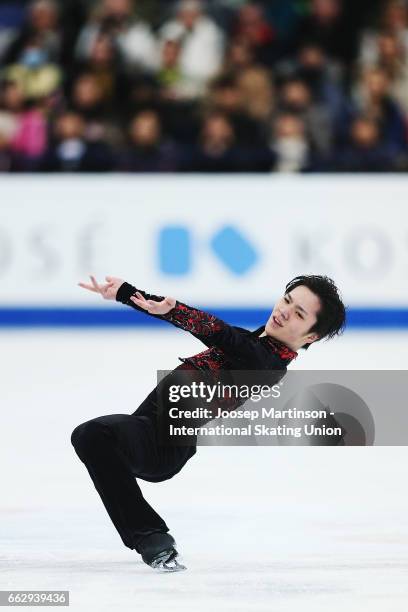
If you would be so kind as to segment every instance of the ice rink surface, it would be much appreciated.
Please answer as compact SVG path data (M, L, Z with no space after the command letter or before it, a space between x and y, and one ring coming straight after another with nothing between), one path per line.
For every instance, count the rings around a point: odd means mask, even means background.
M201 447L176 478L157 484L139 481L146 497L167 522L189 571L176 574L158 574L142 563L136 553L124 547L105 510L85 468L70 445L70 433L76 425L98 415L134 411L155 383L157 369L171 369L179 363L176 357L192 355L204 347L190 335L174 329L154 330L62 331L1 332L2 417L1 438L1 589L69 590L72 611L201 611L348 612L405 612L408 607L408 542L407 447L330 448L326 447ZM317 345L300 355L293 368L309 369L407 369L407 333L348 333L341 339Z

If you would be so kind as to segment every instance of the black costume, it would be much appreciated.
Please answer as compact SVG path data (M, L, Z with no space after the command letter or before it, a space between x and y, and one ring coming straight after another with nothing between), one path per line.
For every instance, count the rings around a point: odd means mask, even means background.
M77 426L72 433L71 440L78 455L85 465L104 504L126 547L144 552L140 542L148 535L158 533L167 534L168 528L163 520L145 500L135 477L152 482L159 482L170 478L180 471L184 465L196 452L196 445L174 446L161 444L158 434L157 419L159 400L158 394L163 391L160 384L147 397L133 414L116 414L97 417ZM188 369L208 371L227 370L273 370L282 378L289 362L297 356L296 352L269 336L258 337L264 330L263 326L252 332L242 328L231 326L211 314L195 309L177 301L175 307L165 315L153 315L191 333L210 348L189 358L179 358L183 363L165 378L165 385L175 381L180 370ZM117 300L145 313L150 314L132 302L129 298L138 291L148 300L163 301L163 297L148 294L124 282L117 294Z

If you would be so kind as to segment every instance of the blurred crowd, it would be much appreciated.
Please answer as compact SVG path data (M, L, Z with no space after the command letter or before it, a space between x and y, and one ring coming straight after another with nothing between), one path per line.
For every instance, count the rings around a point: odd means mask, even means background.
M183 0L177 1L145 0L16 0L0 3L0 171L5 172L393 172L408 171L408 0L275 0L251 2L240 0Z

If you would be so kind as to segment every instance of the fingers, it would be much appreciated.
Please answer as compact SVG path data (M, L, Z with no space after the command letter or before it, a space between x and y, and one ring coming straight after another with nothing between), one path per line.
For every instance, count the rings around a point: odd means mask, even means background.
M140 292L136 291L136 297L137 295L139 299L145 302L146 302L146 300L142 294Z
M133 301L137 303L147 304L146 300L144 298L140 298L133 295L129 298Z
M101 288L98 284L94 276L90 275L90 278L93 286L96 292L101 292Z
M91 278L92 285L83 282L79 282L78 285L79 286L88 290L94 292L102 294L114 284L114 281L112 280L105 285L99 285L96 280L94 276L90 275L90 280ZM112 277L106 277L108 280L108 278L112 279Z
M96 291L92 285L89 285L85 283L81 282L79 282L78 285L79 286L93 292L97 292Z
M134 297L136 296L131 296L130 299L133 302L140 307L141 307L147 310L149 308L148 303L144 300Z

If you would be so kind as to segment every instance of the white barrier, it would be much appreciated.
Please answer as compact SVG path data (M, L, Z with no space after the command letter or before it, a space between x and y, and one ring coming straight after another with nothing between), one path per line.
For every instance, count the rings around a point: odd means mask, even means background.
M347 303L353 306L408 307L408 178L397 176L226 176L222 177L109 175L98 176L48 175L1 177L0 228L0 257L1 305L89 305L89 298L75 285L91 271L101 278L106 274L120 276L153 293L174 295L187 303L225 307L265 307L280 293L286 281L300 273L328 274L336 280Z

